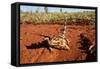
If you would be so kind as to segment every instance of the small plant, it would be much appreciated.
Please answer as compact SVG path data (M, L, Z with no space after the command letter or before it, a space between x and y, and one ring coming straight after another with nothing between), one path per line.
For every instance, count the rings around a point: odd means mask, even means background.
M21 24L25 23L29 23L29 22L33 24L42 24L40 23L45 24L49 24L47 23L55 24L53 23L57 24L55 23L61 24L62 22L65 23L62 21L66 21L66 17L67 19L67 24L69 24L73 25L71 24L84 25L82 24L87 25L94 25L95 23L95 12L84 12L70 13L66 13L62 12L61 8L59 13L58 11L57 13L55 12L51 13L50 11L49 13L47 8L45 8L45 12L39 12L38 10L35 12L34 13L30 12L23 12L19 13L21 14L20 18L20 22Z

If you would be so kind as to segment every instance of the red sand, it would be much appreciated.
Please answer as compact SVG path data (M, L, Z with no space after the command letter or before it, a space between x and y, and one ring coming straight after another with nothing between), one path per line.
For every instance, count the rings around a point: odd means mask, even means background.
M28 24L24 24L22 25L21 23L20 33L21 37L20 35L20 64L31 63L47 62L51 62L66 61L74 61L85 60L86 58L86 56L87 54L81 52L80 48L79 50L80 44L78 43L79 39L79 34L82 33L86 33L91 41L92 41L92 43L95 38L95 27L91 26L80 26L72 25L68 25L66 30L67 34L66 33L66 38L69 39L70 43L69 44L70 50L66 51L67 50L61 50L55 49L53 48L51 52L46 48L31 49L27 49L26 46L30 46L32 43L36 43L41 42L44 37L39 35L38 34L50 36L52 37L54 35L58 35L61 28L63 28L63 26L61 25L56 25L58 24L52 25L45 24L37 25Z

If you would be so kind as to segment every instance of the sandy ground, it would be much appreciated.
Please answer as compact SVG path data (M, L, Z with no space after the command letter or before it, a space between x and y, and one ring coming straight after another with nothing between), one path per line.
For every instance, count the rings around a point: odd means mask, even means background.
M80 44L81 43L78 43L80 38L80 36L79 38L80 33L85 33L89 36L88 37L91 41L92 43L95 39L95 27L91 26L82 26L68 25L66 30L67 34L66 32L66 38L69 39L70 43L69 44L70 50L61 50L52 48L52 49L50 52L47 48L43 47L27 49L26 45L27 46L32 46L32 44L39 43L39 42L41 43L42 42L44 37L40 35L50 36L51 37L55 35L58 35L60 31L61 27L62 28L64 27L61 25L56 25L58 24L52 25L44 24L43 26L42 24L40 25L24 24L22 25L21 23L20 28L20 64L31 63L47 62L53 62L68 61L75 61L86 60L86 58L87 54L81 52L80 48L79 50Z

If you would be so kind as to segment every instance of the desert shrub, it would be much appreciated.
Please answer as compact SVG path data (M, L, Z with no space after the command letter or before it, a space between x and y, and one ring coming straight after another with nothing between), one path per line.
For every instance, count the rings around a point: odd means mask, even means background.
M26 12L28 13L22 12L20 14L20 23L23 23L21 24L26 23L39 24L43 23L42 24L52 23L50 24L57 24L55 23L61 24L65 22L66 20L67 24L71 24L72 26L72 24L79 25L84 25L82 24L87 25L94 25L95 23L95 13L93 12L85 12L71 13L62 13L58 12L60 13L54 13L56 12L52 13L47 12L49 13L42 13L44 12L38 13L31 13L33 12L30 13Z

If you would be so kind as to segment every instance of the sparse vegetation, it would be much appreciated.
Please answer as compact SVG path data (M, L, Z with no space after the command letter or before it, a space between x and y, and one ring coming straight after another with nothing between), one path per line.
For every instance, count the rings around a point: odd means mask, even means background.
M72 13L70 13L62 12L61 8L60 11L60 12L53 13L55 12L52 13L48 12L47 8L45 8L45 12L38 13L40 12L38 10L35 12L34 13L30 12L21 12L20 18L20 22L21 24L26 23L39 24L43 23L41 24L57 24L55 23L59 24L63 24L66 20L68 25L74 24L79 25L94 25L95 23L95 12L88 12L90 11L85 12L87 11L81 12L74 13L76 12Z
M43 7L31 6L30 8L29 6L27 7L22 8L20 15L20 52L20 64L31 63L49 62L72 61L90 61L97 60L96 51L96 42L95 44L96 36L96 28L95 23L96 19L95 14L95 10L91 9L76 9L76 11L72 8L68 9L70 8L46 7L47 6ZM72 9L74 10L69 10Z

